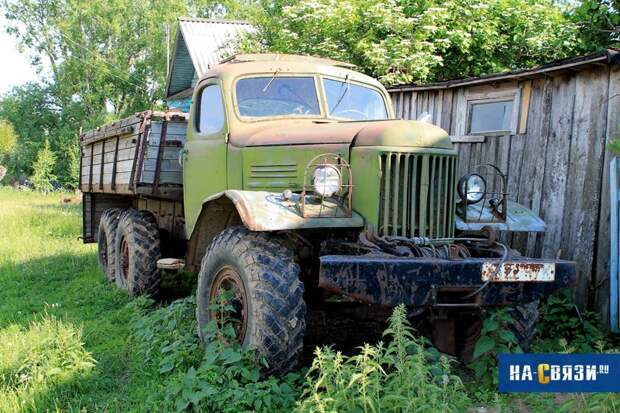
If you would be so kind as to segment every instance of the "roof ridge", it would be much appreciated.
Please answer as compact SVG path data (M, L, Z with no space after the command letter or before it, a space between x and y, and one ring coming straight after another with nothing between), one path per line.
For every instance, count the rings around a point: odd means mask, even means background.
M233 20L221 19L205 18L186 16L178 17L178 21L191 22L215 23L218 24L229 24L248 25L253 26L250 22L243 20Z

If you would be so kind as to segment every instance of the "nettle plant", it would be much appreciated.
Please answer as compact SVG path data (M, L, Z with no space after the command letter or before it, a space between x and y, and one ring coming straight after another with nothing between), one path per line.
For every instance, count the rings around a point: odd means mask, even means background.
M198 337L195 316L195 301L192 297L176 301L167 307L148 312L144 310L154 303L150 300L141 298L134 301L139 310L132 324L138 348L148 364L155 365L163 380L165 391L160 397L164 400L151 400L160 408L179 411L201 411L240 412L247 411L290 412L294 407L301 385L302 375L290 374L281 378L263 376L264 360L252 349L244 349L234 340L235 332L231 323L224 322L220 325L214 320L206 326L208 342L204 348ZM222 295L210 309L224 314L231 311L226 297Z
M465 391L460 378L451 372L450 359L427 345L427 341L416 336L406 317L406 308L401 305L395 309L389 321L389 327L384 333L387 344L381 342L375 345L367 344L360 348L359 354L349 357L328 347L315 350L315 358L307 375L307 381L298 410L302 412L330 411L369 412L389 411L394 412L457 412L466 411L471 405L471 401Z
M488 312L483 321L480 338L477 340L471 362L470 367L473 371L477 382L488 388L496 388L498 384L497 362L499 354L506 353L521 353L523 352L518 343L518 339L510 328L512 317L511 315L512 309L508 308L502 308Z

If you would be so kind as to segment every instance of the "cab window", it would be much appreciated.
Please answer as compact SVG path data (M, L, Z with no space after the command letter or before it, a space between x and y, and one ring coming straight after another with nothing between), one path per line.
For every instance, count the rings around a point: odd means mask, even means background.
M240 79L236 85L237 104L240 116L253 118L289 116L320 116L320 111L314 78L309 77L276 76L274 75Z
M334 80L330 79L324 79L323 83L328 105L328 116L350 120L380 120L387 119L388 115L384 101L380 93L374 89L345 81Z
M198 102L198 106L196 120L196 128L199 133L206 134L213 134L219 132L223 129L225 122L224 107L222 98L220 85L209 85L202 89L199 95Z

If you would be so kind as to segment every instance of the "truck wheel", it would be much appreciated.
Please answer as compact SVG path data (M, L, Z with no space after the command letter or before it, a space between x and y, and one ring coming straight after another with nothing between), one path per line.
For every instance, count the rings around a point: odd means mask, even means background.
M539 308L538 310L539 300L530 303L514 307L511 313L512 319L512 323L508 326L515 336L520 347L525 352L529 352L531 344L537 332L536 326L539 316ZM461 360L467 363L472 362L475 346L480 336L482 325L480 317L467 323L464 323L460 338L461 342L461 350L459 354Z
M519 344L519 345L524 352L528 352L530 350L530 346L537 332L537 328L536 328L539 316L539 301L537 300L527 304L515 307L511 313L513 321L511 325L511 329L515 335Z
M306 308L303 298L304 287L299 278L300 269L294 260L294 253L285 243L266 233L251 232L244 227L235 226L227 229L213 239L202 261L197 290L197 317L200 337L204 342L208 341L206 327L209 320L215 320L219 326L228 321L233 327L238 341L246 348L256 348L268 363L267 373L284 373L294 368L302 351ZM231 309L224 313L210 306L224 291L228 292L226 306Z
M98 234L98 258L99 264L107 280L111 282L115 280L115 242L119 216L123 210L119 208L114 208L105 210L102 215L99 223Z
M153 295L157 293L159 288L160 276L156 263L161 258L159 230L155 219L150 212L131 209L121 214L119 220L117 234L115 242L116 266L116 284L121 288L128 291L131 296L146 294Z

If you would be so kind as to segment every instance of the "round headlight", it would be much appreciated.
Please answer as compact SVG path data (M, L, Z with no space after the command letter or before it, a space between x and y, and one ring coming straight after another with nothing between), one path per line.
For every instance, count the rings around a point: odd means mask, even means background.
M457 189L459 196L462 200L467 200L467 203L476 203L483 199L486 191L486 182L482 176L477 174L469 174L462 177L459 181Z
M313 187L315 192L323 197L330 197L341 189L341 178L339 170L333 166L327 165L325 166L320 166L316 168L313 174Z

